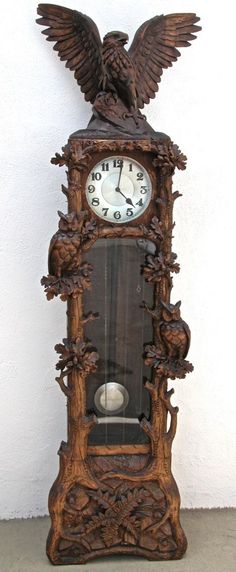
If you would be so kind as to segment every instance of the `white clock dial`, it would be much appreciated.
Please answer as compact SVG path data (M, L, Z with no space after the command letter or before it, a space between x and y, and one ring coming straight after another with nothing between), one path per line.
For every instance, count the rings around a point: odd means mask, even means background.
M104 159L95 165L89 175L86 184L86 195L89 206L99 217L107 221L119 224L129 222L143 214L150 202L152 191L151 180L145 168L135 160L124 156L112 156Z

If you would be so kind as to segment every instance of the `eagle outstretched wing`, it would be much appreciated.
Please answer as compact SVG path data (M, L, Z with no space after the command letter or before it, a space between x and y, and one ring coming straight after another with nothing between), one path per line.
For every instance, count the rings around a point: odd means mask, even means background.
M75 10L51 4L39 4L37 12L41 17L37 19L37 23L49 27L41 32L46 35L48 41L56 42L53 49L57 51L59 56L62 61L66 61L66 67L74 71L74 75L84 95L86 101L93 103L100 89L103 79L102 56L102 45L98 28L91 18Z
M180 13L178 14L173 14L157 16L143 23L136 33L128 53L135 67L136 74L137 104L139 108L143 108L145 104L149 103L150 99L155 97L155 94L158 90L158 84L161 80L163 69L172 66L172 62L176 61L181 54L175 47L181 47L190 46L190 42L197 37L192 32L198 32L202 28L194 24L200 20L194 13Z

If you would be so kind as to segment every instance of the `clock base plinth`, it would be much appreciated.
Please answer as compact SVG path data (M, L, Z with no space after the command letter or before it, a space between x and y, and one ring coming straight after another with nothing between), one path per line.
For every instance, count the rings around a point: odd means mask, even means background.
M149 560L169 560L180 559L185 553L187 546L186 538L179 521L179 492L170 471L162 472L158 475L158 462L156 469L156 478L150 469L153 465L153 459L150 454L120 455L92 455L87 458L88 465L95 478L94 489L84 486L73 476L69 477L68 465L73 461L69 457L66 464L62 453L60 475L52 488L49 499L49 504L52 520L52 524L47 543L47 555L54 565L83 564L97 557L121 554L145 557ZM64 472L68 472L66 481ZM126 472L126 478L121 477Z

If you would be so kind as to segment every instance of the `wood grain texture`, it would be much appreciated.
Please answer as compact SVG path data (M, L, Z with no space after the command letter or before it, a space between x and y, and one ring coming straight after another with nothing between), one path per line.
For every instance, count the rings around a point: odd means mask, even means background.
M67 168L68 186L61 189L68 199L68 214L59 213L59 229L51 241L49 256L49 276L42 279L48 299L58 296L67 301L68 330L67 337L55 347L59 356L57 381L67 399L68 423L68 439L60 448L60 470L49 496L49 507L52 523L47 542L47 554L53 564L81 564L99 556L115 554L131 554L143 556L151 560L181 559L186 549L187 541L179 520L180 496L171 471L171 449L176 430L178 408L171 405L171 397L174 390L167 387L167 378L183 377L191 368L185 360L189 345L190 333L187 325L180 316L179 303L171 304L172 273L179 271L176 255L172 253L173 205L180 193L172 191L172 178L175 168L185 169L186 158L167 136L156 134L155 140L147 139L87 139L76 134L63 149L62 154L56 154L53 163ZM152 241L157 249L154 255L147 254L145 264L139 269L155 292L153 308L143 302L143 311L152 315L153 335L152 346L146 347L144 357L150 368L150 378L145 385L151 399L151 417L140 416L140 425L150 441L147 445L88 446L88 437L97 420L95 415L86 411L86 388L90 373L95 371L99 357L95 347L85 339L84 326L88 320L98 319L99 307L84 315L82 293L93 284L92 268L86 261L86 254L99 238L141 237ZM149 172L153 189L150 205L140 218L125 224L108 223L91 213L86 200L85 187L88 174L97 161L112 155L127 155L142 163Z

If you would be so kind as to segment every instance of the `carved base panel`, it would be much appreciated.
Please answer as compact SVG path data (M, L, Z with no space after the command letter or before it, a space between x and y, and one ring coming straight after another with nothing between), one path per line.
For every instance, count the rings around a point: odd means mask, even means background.
M93 489L80 484L73 475L69 478L70 471L62 459L60 474L63 478L67 472L67 480L59 477L52 488L49 499L52 524L47 543L47 554L53 564L83 564L96 557L117 554L128 554L144 557L150 560L168 560L181 558L186 551L187 543L186 538L179 522L179 495L177 487L171 474L161 475L154 478L149 475L149 468L153 463L151 455L137 455L93 456L88 458L88 466L95 478ZM73 462L68 459L71 467ZM124 479L124 470L127 475Z

